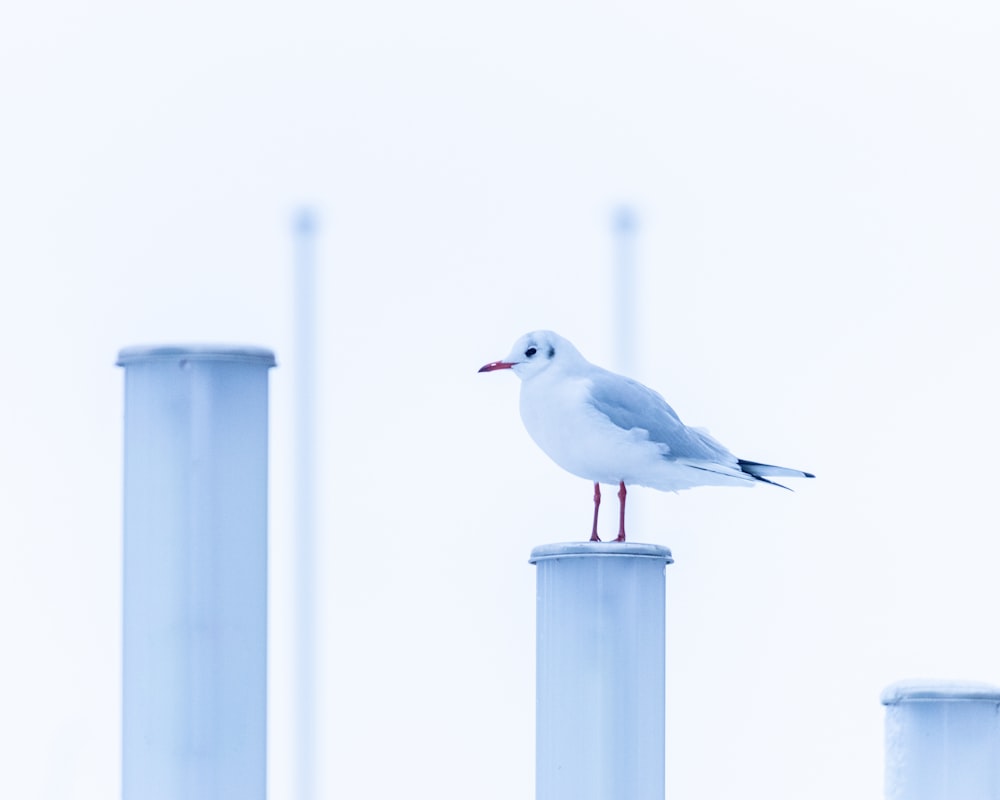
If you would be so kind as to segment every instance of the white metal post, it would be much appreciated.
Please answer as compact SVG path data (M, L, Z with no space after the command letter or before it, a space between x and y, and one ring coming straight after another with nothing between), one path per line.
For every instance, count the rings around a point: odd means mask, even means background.
M122 349L117 363L125 368L122 797L126 800L263 800L266 793L267 526L268 370L275 364L272 352L257 348L201 347L141 347Z
M892 684L883 691L882 702L886 707L885 748L885 797L889 800L1000 800L1000 687L979 683L947 681L910 680Z
M673 562L669 549L651 544L582 542L539 546L532 551L531 562L537 566L537 597L536 800L664 800L665 662L665 566Z

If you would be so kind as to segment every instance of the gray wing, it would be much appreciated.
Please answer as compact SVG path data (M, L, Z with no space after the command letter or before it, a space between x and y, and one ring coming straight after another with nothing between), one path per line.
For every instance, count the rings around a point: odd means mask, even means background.
M676 413L660 395L637 381L600 369L591 379L591 400L595 409L606 416L612 423L626 430L639 429L646 431L652 441L662 446L666 457L676 459L715 462L736 465L736 458L722 445L705 432L685 426Z

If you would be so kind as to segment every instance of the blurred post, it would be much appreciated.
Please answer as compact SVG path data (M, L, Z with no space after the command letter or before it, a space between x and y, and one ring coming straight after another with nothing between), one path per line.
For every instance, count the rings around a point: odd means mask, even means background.
M902 681L891 685L883 691L881 700L886 707L885 740L885 796L887 800L1000 800L1000 687L985 684L948 681Z
M266 789L268 370L275 364L272 352L255 347L139 347L122 349L117 363L125 368L124 469L122 797L126 800L214 800L225 797L264 800Z
M650 544L582 542L535 547L529 560L537 566L536 800L664 800L665 659L665 567L673 561L669 548Z
M315 800L315 756L316 738L315 707L317 702L315 629L316 609L315 461L316 415L316 305L315 300L317 219L312 209L304 208L299 211L294 222L295 248L294 352L295 400L295 553L294 558L295 580L295 683L294 688L295 740L295 799Z
M614 262L615 334L615 369L625 375L634 375L637 365L636 348L637 284L636 241L638 225L636 214L630 206L622 205L613 212L612 227L615 251Z

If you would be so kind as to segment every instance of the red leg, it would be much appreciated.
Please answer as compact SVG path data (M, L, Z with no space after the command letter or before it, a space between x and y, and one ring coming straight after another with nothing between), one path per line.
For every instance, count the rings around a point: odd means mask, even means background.
M598 514L601 498L600 487L599 483L595 482L594 487L594 513L592 534L589 541L600 541L597 530Z
M616 541L623 542L626 540L625 525L625 505L627 492L624 482L620 482L620 486L618 496L620 502L619 531Z

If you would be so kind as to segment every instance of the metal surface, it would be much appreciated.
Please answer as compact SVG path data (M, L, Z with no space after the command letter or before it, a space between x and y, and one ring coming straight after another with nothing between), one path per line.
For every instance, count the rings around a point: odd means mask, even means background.
M898 682L887 687L882 694L882 701L886 706L885 739L885 797L889 800L1000 800L1000 688L982 683L919 680Z
M668 548L640 543L598 543L583 542L547 545L533 549L531 559L537 570L537 689L536 800L663 800L664 793L665 631L665 566L673 561Z
M266 791L267 519L268 370L274 363L273 354L263 349L195 346L131 348L121 351L118 364L125 365L122 797L126 800L206 800L225 797L263 800Z

